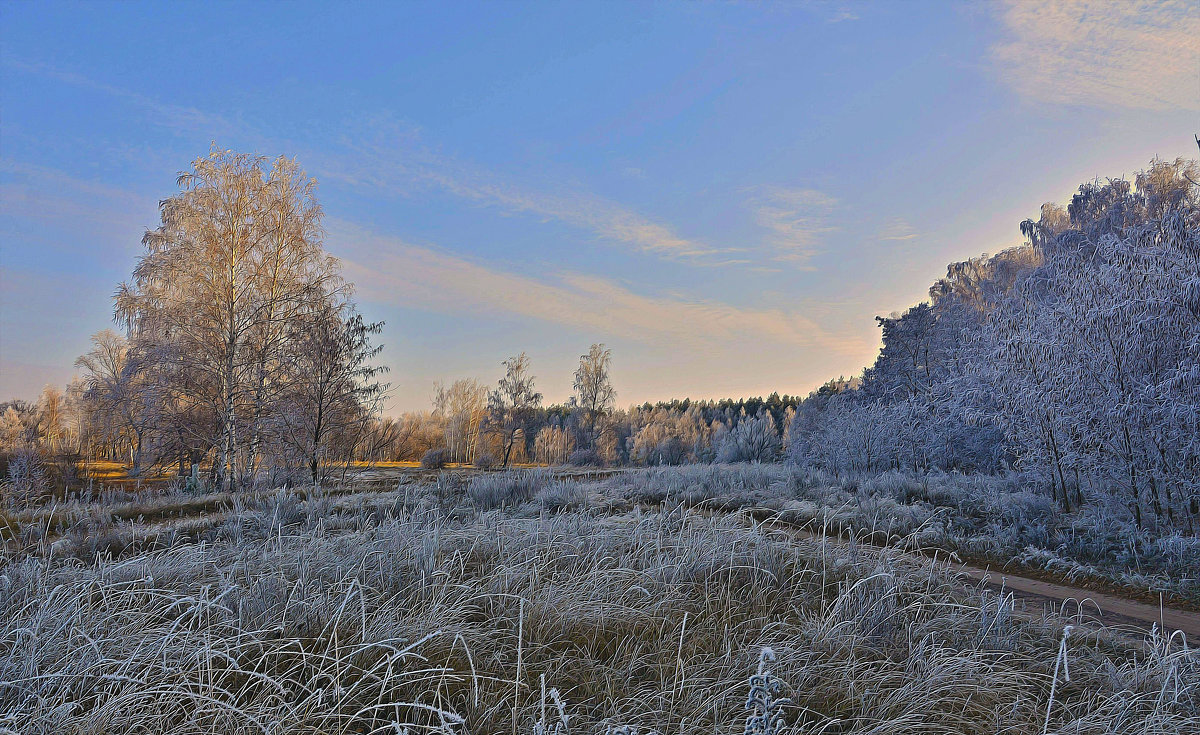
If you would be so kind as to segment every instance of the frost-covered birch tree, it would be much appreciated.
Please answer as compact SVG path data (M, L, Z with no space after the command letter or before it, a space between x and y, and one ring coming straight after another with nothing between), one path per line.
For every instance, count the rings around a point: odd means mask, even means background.
M533 422L541 405L542 393L535 391L535 377L531 372L531 363L527 354L523 352L504 361L505 376L499 380L497 387L489 395L488 401L491 426L500 433L503 450L502 465L508 466L515 443L519 436L523 443L527 443Z
M616 396L610 377L611 363L611 351L602 344L592 344L587 354L581 355L579 366L575 373L573 386L575 392L572 403L579 415L579 423L583 433L583 438L589 448L595 448L598 428L605 413L612 409Z
M160 203L161 225L144 236L145 254L139 259L131 280L118 288L115 315L128 329L137 349L162 371L177 400L190 415L208 414L196 423L212 428L203 445L216 449L213 473L228 488L254 473L262 439L267 406L284 389L277 372L288 359L293 323L323 311L346 295L336 261L321 249L321 211L314 198L315 185L294 162L281 157L269 165L264 157L214 149L207 157L198 159L178 179L181 191Z
M994 470L1012 466L1044 485L1065 511L1096 497L1121 500L1137 524L1196 527L1200 514L1200 171L1194 161L1155 161L1131 181L1120 179L1084 184L1066 208L1045 204L1038 219L1020 225L1028 243L996 255L953 264L930 291L930 302L882 320L884 346L875 364L865 371L861 388L835 394L818 392L799 407L789 434L791 458L837 470L872 471L884 468Z

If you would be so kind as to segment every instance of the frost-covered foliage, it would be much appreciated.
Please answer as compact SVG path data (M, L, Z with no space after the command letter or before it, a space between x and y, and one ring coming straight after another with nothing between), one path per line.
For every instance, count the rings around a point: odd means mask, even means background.
M796 525L834 532L851 532L876 543L929 550L942 549L982 561L1047 572L1063 579L1121 587L1136 592L1153 591L1200 606L1200 540L1181 532L1139 528L1123 506L1101 493L1070 513L1058 512L1049 493L1031 488L1028 480L1019 474L973 475L892 471L870 475L844 476L799 465L696 466L642 470L621 474L605 481L603 494L641 504L686 505L722 510L755 509Z
M714 442L717 446L716 461L724 463L747 462L768 462L776 460L780 452L781 444L774 420L770 413L765 412L756 418L743 420L731 429L727 429L722 425L714 437Z
M1063 510L1100 496L1119 498L1139 526L1183 527L1195 534L1200 516L1200 186L1200 172L1193 161L1155 162L1132 181L1114 180L1083 185L1066 210L1046 204L1038 221L1022 223L1028 243L995 256L956 264L930 289L931 300L895 317L880 320L885 346L857 389L820 391L799 407L789 434L792 459L842 474L877 472L892 469L996 472L1013 466L1049 489Z
M785 731L786 724L783 714L784 705L790 704L790 699L778 696L784 684L771 674L771 667L776 661L776 654L771 648L765 647L761 650L757 671L750 677L746 708L749 712L743 730L744 735L778 735Z
M484 475L471 480L466 489L467 495L476 506L485 509L494 509L527 501L551 481L549 472L538 470L512 470Z
M680 511L604 514L573 512L527 516L441 507L430 484L378 495L337 498L279 493L244 505L200 530L116 549L86 561L54 555L0 557L0 728L23 733L365 733L591 733L834 732L856 734L1042 732L1048 711L1051 732L1160 734L1195 731L1200 724L1200 659L1180 639L1097 643L1079 631L1060 650L1061 623L1009 617L1003 604L964 588L922 558L807 541L765 530L736 516L713 517ZM722 473L777 480L782 467L747 465L735 468L694 468L695 478L727 483ZM1053 671L1065 655L1071 680Z
M420 463L422 468L429 469L441 469L447 466L450 462L451 454L447 449L441 448L427 450L422 456Z
M995 369L978 371L979 385L999 403L998 422L1017 442L1024 460L1042 471L1067 506L1086 481L1117 490L1141 523L1146 505L1158 521L1188 520L1193 529L1200 499L1200 188L1192 183L1200 174L1195 164L1157 162L1134 180L1083 186L1070 205L1070 227L1058 231L1053 221L1027 222L1024 227L1043 263L1019 283L988 324L983 336Z
M630 417L634 424L629 441L629 456L632 463L655 466L682 464L689 461L695 461L712 458L711 440L713 428L699 407L689 405L685 410L673 410L668 407L656 407L648 411L643 410Z
M44 460L39 452L32 448L21 448L12 453L8 458L7 477L0 488L4 498L10 502L22 504L47 490L48 475Z

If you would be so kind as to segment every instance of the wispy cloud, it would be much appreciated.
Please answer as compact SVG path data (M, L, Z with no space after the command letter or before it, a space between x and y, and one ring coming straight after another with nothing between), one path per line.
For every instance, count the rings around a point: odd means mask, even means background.
M736 249L716 247L681 235L672 227L604 197L581 191L549 192L523 186L497 174L433 151L421 142L419 129L408 125L378 120L369 122L362 136L343 136L339 147L314 155L324 175L350 185L366 186L406 195L422 187L434 187L458 197L515 213L523 213L561 222L590 232L599 239L660 257L706 265L725 265L737 261L729 256ZM146 111L156 123L171 129L200 130L216 138L236 131L244 136L267 139L268 135L236 125L220 115L190 107L163 103L136 92L43 64L5 58L4 66L120 98Z
M329 223L331 249L343 253L345 270L364 298L376 303L423 309L441 313L507 314L652 344L677 344L692 347L727 348L731 342L825 349L854 356L863 352L860 342L828 330L799 311L738 306L722 302L671 295L644 295L606 278L570 272L543 278L508 271L432 248L410 244L399 239L370 233L352 224L336 221Z
M223 116L188 106L165 103L142 94L122 87L97 81L77 72L60 69L40 62L36 63L5 57L3 65L11 69L48 78L77 87L94 91L122 100L139 108L154 117L156 122L171 130L199 131L215 137L228 133L236 127Z
M1003 79L1021 94L1039 102L1161 110L1172 109L1200 110L1200 6L1192 0L1169 0L1163 2L1092 0L1008 0L1001 14L1008 36L992 50Z
M155 213L155 200L126 190L75 177L56 169L0 158L0 215L38 220L46 222L61 222L66 219L78 218L94 224L99 223L128 226L141 214ZM135 225L133 235L140 235L140 229ZM137 224L143 227L153 224L148 221Z
M897 217L887 222L880 230L878 234L879 239L886 241L907 241L916 238L918 234L907 220L901 217Z
M767 243L774 250L774 260L793 262L802 266L819 251L822 236L837 231L838 227L832 223L832 214L838 203L836 199L815 189L802 188L767 187L751 201L757 223L768 231Z
M607 242L660 257L705 265L728 264L737 249L717 247L679 234L674 228L606 198L582 191L550 192L530 188L478 167L432 151L417 140L419 134L406 127L400 136L375 130L374 137L383 135L387 142L375 143L359 140L348 146L356 155L338 155L325 165L328 175L348 184L383 188L396 194L409 195L418 187L433 187L458 197L487 206L494 206L510 213L529 214L580 228Z

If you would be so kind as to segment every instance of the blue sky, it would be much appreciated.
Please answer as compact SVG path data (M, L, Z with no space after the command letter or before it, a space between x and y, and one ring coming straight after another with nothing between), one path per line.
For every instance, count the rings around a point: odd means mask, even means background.
M618 402L807 392L829 377L858 373L879 347L874 318L919 301L947 263L1018 243L1018 222L1092 177L1130 175L1154 157L1197 156L1192 134L1200 131L1200 12L1192 3L1101 3L1077 0L1063 3L663 3L99 4L9 3L0 12L0 396L33 397L44 383L66 383L92 332L111 326L111 293L136 263L143 229L157 225L156 202L175 191L175 176L214 142L224 148L295 157L319 182L330 251L342 258L366 316L386 321L383 359L392 369L392 411L427 408L434 380L474 377L493 384L507 355L527 350L548 400L566 399L577 357L594 341L612 347Z

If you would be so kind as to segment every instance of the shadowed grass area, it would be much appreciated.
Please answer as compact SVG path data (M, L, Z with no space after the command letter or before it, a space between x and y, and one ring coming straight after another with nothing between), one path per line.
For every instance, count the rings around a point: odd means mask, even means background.
M1137 528L1127 510L1098 495L1075 513L1059 512L1048 495L1031 489L1019 476L885 473L837 478L830 474L789 465L765 464L761 465L700 465L632 471L607 480L597 491L602 496L637 503L680 505L723 511L751 508L788 523L834 534L849 533L874 543L914 549L951 551L971 560L1023 570L1068 583L1116 590L1157 604L1160 592L1169 603L1200 610L1200 539L1171 528L1153 529Z
M506 512L439 505L434 486L359 500L280 493L239 508L218 524L162 549L91 557L97 562L10 556L0 568L0 725L22 732L339 733L443 731L485 733L546 732L542 681L560 693L571 731L581 733L629 727L666 733L732 732L743 727L750 676L756 672L762 645L773 648L784 719L802 733L1040 733L1048 710L1052 732L1177 733L1200 726L1200 659L1177 640L1130 647L1080 633L1065 640L1071 681L1053 675L1062 637L1061 623L1017 621L1004 599L967 593L925 562L863 547L823 545L748 525L740 518L712 518L685 511L592 515L578 496L560 503L563 489L550 482L529 501Z

